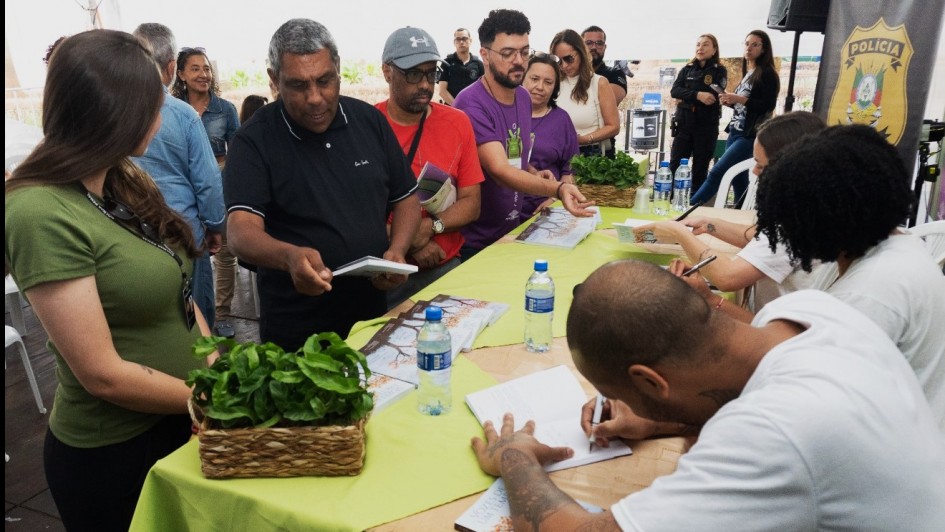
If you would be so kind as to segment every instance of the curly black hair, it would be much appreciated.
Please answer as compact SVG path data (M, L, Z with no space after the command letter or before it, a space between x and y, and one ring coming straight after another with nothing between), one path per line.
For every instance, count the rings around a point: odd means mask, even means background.
M880 134L867 125L833 126L791 145L767 168L759 182L757 194L758 231L765 234L771 242L772 252L777 241L783 242L793 263L810 272L812 260L835 261L841 256L851 259L862 257L869 249L885 239L910 215L914 198L909 186L909 175L897 150Z
M530 33L531 27L528 18L521 11L506 9L491 10L488 17L484 19L478 30L478 37L481 44L486 47L491 46L499 33L506 33L512 35L526 35Z

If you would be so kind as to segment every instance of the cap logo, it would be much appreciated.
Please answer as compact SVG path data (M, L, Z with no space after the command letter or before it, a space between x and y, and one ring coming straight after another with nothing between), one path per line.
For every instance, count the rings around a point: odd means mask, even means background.
M410 40L412 44L410 45L414 48L417 48L419 43L423 43L425 46L429 47L430 45L427 38L426 37L418 38L416 36L412 36L411 35Z

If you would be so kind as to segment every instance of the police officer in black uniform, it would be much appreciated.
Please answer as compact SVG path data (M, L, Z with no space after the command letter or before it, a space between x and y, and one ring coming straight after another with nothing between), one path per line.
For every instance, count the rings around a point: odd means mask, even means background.
M695 57L680 72L671 88L671 96L676 99L677 105L671 128L674 139L671 148L670 167L674 174L682 158L690 158L692 171L692 190L698 190L706 178L710 161L713 155L719 132L719 122L721 115L721 106L718 101L718 93L712 86L723 91L727 84L727 71L719 62L718 40L712 34L705 34L700 36L697 42Z

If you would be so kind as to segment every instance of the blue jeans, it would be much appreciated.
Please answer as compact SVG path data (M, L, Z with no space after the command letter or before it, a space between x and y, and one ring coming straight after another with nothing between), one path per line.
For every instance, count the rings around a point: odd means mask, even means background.
M208 327L212 330L214 324L215 310L214 283L209 252L205 251L203 255L194 259L192 285L194 302L203 314L208 324Z
M706 180L703 184L690 199L690 203L700 202L705 203L712 199L718 191L722 177L731 167L740 162L753 157L753 151L754 137L745 137L741 132L733 131L728 138L725 151L718 161L712 168L708 174ZM746 171L736 176L732 182L736 198L742 198L748 186L748 173Z

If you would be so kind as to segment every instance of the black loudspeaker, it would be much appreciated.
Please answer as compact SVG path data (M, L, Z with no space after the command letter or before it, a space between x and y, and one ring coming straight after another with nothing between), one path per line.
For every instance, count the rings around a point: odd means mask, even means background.
M823 33L826 27L826 21L830 3L830 0L771 0L767 27L783 31L815 31Z

